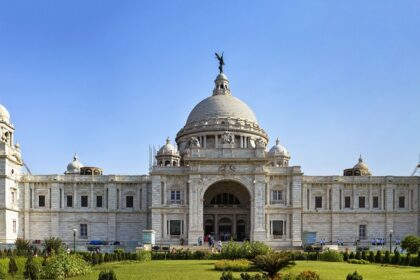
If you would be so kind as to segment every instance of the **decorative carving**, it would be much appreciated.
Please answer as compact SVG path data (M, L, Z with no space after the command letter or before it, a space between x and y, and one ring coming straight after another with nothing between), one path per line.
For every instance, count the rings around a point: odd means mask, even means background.
M220 166L218 170L220 172L223 174L234 173L236 172L236 167L232 165L228 165L227 164Z
M192 148L201 148L200 142L199 141L197 137L191 137L190 140L189 147Z
M231 133L227 131L222 135L222 144L234 144L235 142L234 135Z
M256 148L264 148L266 147L266 143L261 139L263 138L260 138L256 139Z

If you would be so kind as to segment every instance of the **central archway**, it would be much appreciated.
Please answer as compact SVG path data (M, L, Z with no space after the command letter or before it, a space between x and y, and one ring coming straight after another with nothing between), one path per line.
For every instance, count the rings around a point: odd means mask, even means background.
M246 187L236 181L224 180L213 184L208 188L204 194L203 209L203 225L204 235L206 240L209 235L213 235L216 240L227 241L231 239L241 241L250 239L251 217L250 207L251 203L251 197Z

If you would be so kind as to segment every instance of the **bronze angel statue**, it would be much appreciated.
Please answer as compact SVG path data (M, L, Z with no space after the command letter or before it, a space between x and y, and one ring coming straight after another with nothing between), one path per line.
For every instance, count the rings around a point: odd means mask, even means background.
M217 60L218 58L219 64L219 72L222 73L223 71L223 66L225 65L223 57L223 51L221 55L220 56L217 52L215 53Z

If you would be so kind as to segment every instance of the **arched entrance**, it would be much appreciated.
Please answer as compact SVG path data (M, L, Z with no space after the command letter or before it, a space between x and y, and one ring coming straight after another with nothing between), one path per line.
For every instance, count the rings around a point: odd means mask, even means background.
M234 181L220 181L210 186L206 191L204 195L203 208L203 217L204 233L205 237L211 234L218 240L227 241L231 239L242 241L250 238L250 195L247 189L242 185Z

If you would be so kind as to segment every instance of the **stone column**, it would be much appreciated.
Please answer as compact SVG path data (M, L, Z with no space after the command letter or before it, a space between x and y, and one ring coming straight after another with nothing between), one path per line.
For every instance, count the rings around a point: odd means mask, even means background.
M253 226L253 241L263 241L266 235L265 228L265 222L264 224L265 216L265 206L263 202L263 198L265 197L265 176L261 175L256 175L254 182L254 190L253 199L254 203L253 207L254 211L253 220L254 221Z
M301 194L302 186L302 175L297 175L293 176L292 183L292 211L290 224L291 226L291 232L292 246L302 246L301 234L302 216ZM299 168L298 172L301 174Z
M94 185L92 182L90 185L90 197L91 197L90 201L91 201L90 205L87 205L92 209L97 206L95 205L94 200L95 202L94 197Z
M189 215L188 236L188 243L191 245L197 243L198 237L202 237L204 235L203 228L203 199L204 191L202 194L202 180L200 175L190 175L189 186Z

